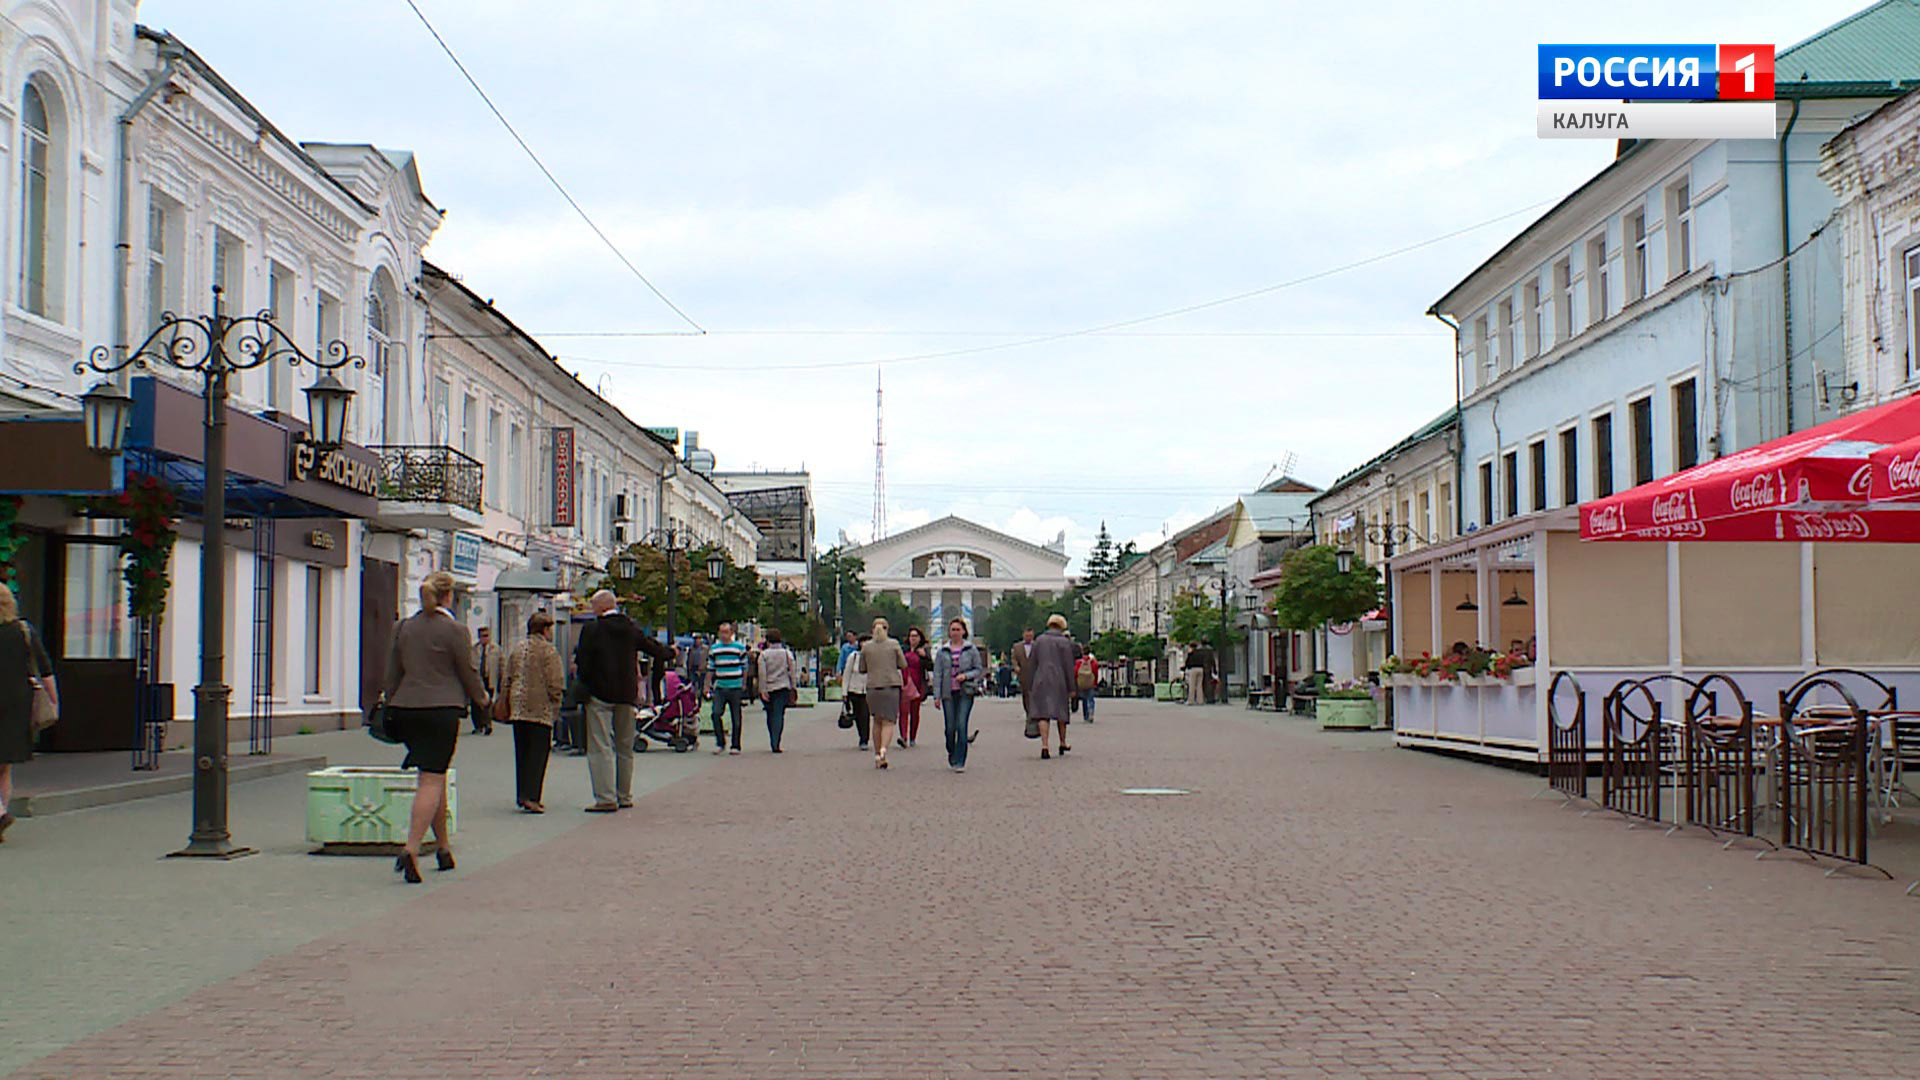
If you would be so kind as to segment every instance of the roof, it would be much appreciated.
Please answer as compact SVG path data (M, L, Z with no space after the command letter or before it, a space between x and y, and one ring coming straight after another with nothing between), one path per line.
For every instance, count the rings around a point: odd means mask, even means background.
M1322 495L1329 495L1337 492L1385 462L1425 440L1452 428L1457 424L1458 412L1456 408L1449 408L1441 414L1381 453L1335 480ZM1322 496L1316 494L1311 501L1315 501Z
M1317 486L1284 474L1274 480L1263 485L1259 490L1266 493L1284 493L1317 492L1321 490Z
M1776 55L1776 96L1782 98L1811 97L1879 96L1920 85L1920 0L1881 0Z
M955 524L993 538L1010 546L1036 554L1065 566L1069 559L1065 554L957 516L951 514L903 532L889 534L874 541L848 549L850 553L856 554L881 545L895 543L949 524Z
M1320 493L1316 490L1301 492L1291 491L1284 493L1265 491L1244 495L1239 500L1257 532L1262 535L1282 534L1300 531L1298 523L1306 520L1310 514L1309 504Z
M1776 54L1776 95L1778 99L1893 96L1920 83L1920 0L1883 0ZM1617 158L1552 206L1461 279L1427 309L1429 315L1441 314L1460 290L1519 246L1528 236L1653 143L1645 140L1622 142Z
M1224 538L1216 541L1192 555L1186 561L1190 564L1206 564L1210 565L1224 562L1226 558L1226 548Z

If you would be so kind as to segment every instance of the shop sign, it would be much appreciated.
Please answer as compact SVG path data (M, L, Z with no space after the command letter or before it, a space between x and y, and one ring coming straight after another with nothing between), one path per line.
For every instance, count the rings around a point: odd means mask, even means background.
M372 463L351 458L338 450L322 450L305 435L295 436L292 447L290 469L294 481L315 480L368 496L377 496L378 478Z
M316 529L308 532L306 536L307 545L312 548L320 550L333 550L335 546L334 536L329 531Z
M450 572L456 576L471 579L477 577L481 558L482 540L477 535L465 533L454 533L452 539L449 567Z
M575 433L572 427L557 427L552 430L552 457L551 464L553 501L551 522L556 527L572 527L576 524L575 503Z

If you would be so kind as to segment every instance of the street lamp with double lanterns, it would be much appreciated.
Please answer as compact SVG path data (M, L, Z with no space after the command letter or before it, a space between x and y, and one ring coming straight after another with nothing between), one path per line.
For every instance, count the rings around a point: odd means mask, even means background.
M1406 523L1391 522L1362 524L1361 533L1365 540L1382 546L1383 563L1389 563L1399 546L1412 542L1426 544L1430 542ZM1389 652L1394 648L1394 605L1392 575L1389 567L1383 575L1384 587L1382 610ZM1351 573L1355 553L1346 547L1336 551L1337 570L1343 574ZM1392 725L1392 697L1389 693L1386 697L1386 723Z
M690 531L678 526L669 526L649 531L639 542L661 550L666 558L668 598L667 615L668 638L670 643L677 641L677 611L678 585L676 569L677 554L695 551L702 543ZM728 561L716 546L710 553L706 563L708 579L716 584L723 580ZM618 566L622 577L631 578L637 571L637 563L629 551L620 557Z
M193 824L188 845L173 855L227 859L254 853L253 849L234 844L228 828L228 724L231 689L225 682L226 598L225 546L222 540L226 515L226 434L230 377L239 372L277 363L314 367L319 373L307 393L312 441L325 450L344 444L349 404L354 393L331 373L348 365L363 369L366 363L338 339L326 345L324 360L305 353L266 312L236 318L225 314L220 287L214 286L211 314L187 317L168 314L137 348L96 346L72 370L81 376L89 371L109 376L127 369L145 370L161 366L200 375L204 385L203 454L204 481L201 556L201 674L195 690L193 799ZM108 378L82 396L83 422L90 450L109 455L123 452L134 399L115 381Z

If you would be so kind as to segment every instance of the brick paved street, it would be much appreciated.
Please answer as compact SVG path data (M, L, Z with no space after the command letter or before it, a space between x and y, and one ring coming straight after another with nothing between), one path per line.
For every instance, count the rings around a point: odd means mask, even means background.
M1330 735L1276 715L1109 702L1066 760L1039 762L1005 705L982 702L983 734L966 775L948 774L936 736L876 773L820 708L794 715L787 756L644 759L641 771L686 776L641 798L637 812L600 820L558 810L537 821L545 839L407 893L372 861L287 858L314 884L351 879L369 914L26 1065L24 1077L1371 1077L1920 1076L1920 902L1881 880L1827 878L1801 860L1767 859L1560 808L1530 775L1391 748L1378 733ZM54 937L90 963L95 946L45 904L7 913L7 939ZM470 819L465 844L536 822L503 814ZM1125 797L1136 784L1190 788L1186 797ZM205 903L251 907L272 897L216 894ZM150 858L124 867L134 877L154 872ZM215 883L226 867L186 867ZM461 779L479 788L477 755ZM97 867L88 888L113 887Z

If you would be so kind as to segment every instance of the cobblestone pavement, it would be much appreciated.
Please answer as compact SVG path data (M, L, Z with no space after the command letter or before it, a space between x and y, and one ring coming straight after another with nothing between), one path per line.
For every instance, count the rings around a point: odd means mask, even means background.
M31 1077L1385 1077L1836 1077L1920 1075L1920 903L1888 882L1826 877L1801 859L1768 859L1561 808L1528 774L1390 748L1382 734L1320 734L1301 720L1243 711L1104 702L1099 724L1074 727L1069 758L1041 763L1006 705L982 702L983 734L966 775L947 773L937 735L878 773L819 709L794 715L787 754L718 759L640 800L637 811L574 825L493 864L436 876L387 909L59 1050L16 1074ZM7 934L61 934L60 911L44 907L9 913ZM1123 796L1136 785L1186 787L1186 797ZM468 828L513 829L520 821L504 816Z

